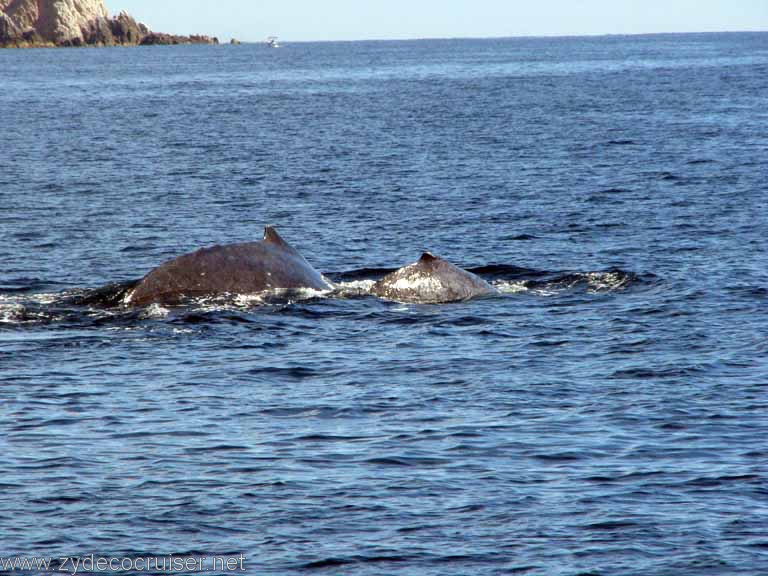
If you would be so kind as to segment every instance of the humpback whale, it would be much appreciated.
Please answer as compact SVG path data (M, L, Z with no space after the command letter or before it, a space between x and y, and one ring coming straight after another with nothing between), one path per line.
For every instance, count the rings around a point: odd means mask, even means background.
M266 226L262 241L208 247L180 256L162 264L148 273L126 294L125 303L139 306L153 303L174 304L190 297L204 296L228 293L239 294L251 294L267 290L311 288L318 290L328 290L333 287L309 263L300 253L279 236L274 228Z
M417 262L403 267L387 275L374 284L371 291L374 295L391 300L408 303L439 303L460 301L483 295L497 294L498 290L479 277L425 251Z

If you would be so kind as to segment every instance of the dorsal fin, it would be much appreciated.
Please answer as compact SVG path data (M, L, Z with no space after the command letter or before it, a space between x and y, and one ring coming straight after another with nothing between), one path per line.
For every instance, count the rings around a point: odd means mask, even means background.
M271 243L276 245L285 246L289 245L281 238L273 226L266 226L264 232L264 236L263 241Z
M422 255L419 260L419 263L428 263L438 259L439 258L428 252L425 251Z

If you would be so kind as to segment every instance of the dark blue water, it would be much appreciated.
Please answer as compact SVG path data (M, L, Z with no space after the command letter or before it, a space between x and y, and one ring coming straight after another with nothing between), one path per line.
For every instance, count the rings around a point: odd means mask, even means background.
M762 574L768 572L768 217L768 34L303 44L271 50L259 46L0 51L0 451L0 556L114 556L246 554L247 574L572 575ZM336 297L213 300L176 308L127 309L78 304L89 288L137 278L168 258L206 245L259 239L265 224L272 224L318 268L343 287ZM477 272L503 290L501 296L451 305L402 305L365 295L367 286L386 271L416 260L424 248Z

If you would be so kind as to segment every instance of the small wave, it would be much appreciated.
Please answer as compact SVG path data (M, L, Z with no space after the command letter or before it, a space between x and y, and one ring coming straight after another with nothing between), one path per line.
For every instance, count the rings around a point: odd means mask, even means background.
M467 270L472 273L486 278L492 280L515 280L524 278L527 279L544 276L548 274L547 272L538 270L502 264L492 264L483 266L471 268Z
M389 563L395 563L407 561L412 558L400 555L396 556L361 556L342 558L331 557L305 563L299 566L300 569L307 570L320 570L330 568L337 568L354 564Z
M445 458L423 457L399 456L393 456L391 457L375 457L364 460L365 463L381 466L409 467L414 466L418 467L431 466L442 466L450 463L450 460Z
M286 377L289 379L297 381L312 378L319 376L319 372L309 368L296 366L291 367L268 366L253 369L248 371L249 374L259 376L261 375L271 377Z
M166 308L159 304L150 304L141 312L141 317L146 319L159 318L163 318L167 317L170 313L170 309Z
M710 488L733 484L734 483L744 483L757 485L762 484L762 476L755 474L743 474L741 475L727 475L711 477L712 476L705 476L699 477L686 481L684 485L697 487Z
M294 439L297 441L314 442L352 442L367 441L378 437L376 436L361 436L351 435L349 436L343 435L325 434L319 433L312 433L298 436Z
M71 311L57 306L60 302L60 296L56 294L37 294L30 296L0 296L0 324L19 325L37 325L71 318Z
M30 503L47 505L52 504L76 504L81 502L85 500L85 498L77 496L70 496L62 495L60 496L46 497L42 497L29 500Z
M627 529L636 528L640 526L638 523L630 521L615 520L611 521L605 521L592 523L582 526L582 529L587 530L623 531Z
M323 290L319 290L311 288L300 288L296 289L279 289L262 292L260 295L266 303L282 303L291 304L299 301L303 301L321 298L325 298L333 292L333 289Z
M530 234L520 234L518 235L505 237L504 240L520 241L524 241L538 239L538 237Z
M268 304L287 304L326 297L333 292L333 289L321 290L310 288L294 288L288 289L280 288L249 294L229 294L215 298L220 301L233 303L243 307L250 307Z
M12 303L4 304L0 301L0 323L7 324L18 324L23 322L29 318L26 307L24 305L17 303Z
M390 273L395 271L397 268L362 268L349 271L329 273L327 276L335 282L344 284L349 282L363 280L377 280Z
M633 273L629 273L619 270L605 272L590 272L585 275L590 288L596 291L609 291L618 290L626 287L638 277Z
M503 294L513 294L528 291L529 288L526 286L526 282L522 281L500 281L495 281L491 284Z
M625 188L611 187L613 188L609 188L605 189L599 191L598 194L619 194L629 192L629 190Z
M660 180L667 181L677 181L681 180L681 177L669 172L664 171L657 174Z
M299 288L297 289L275 289L254 293L228 293L205 296L198 296L185 299L170 308L186 308L201 312L242 311L264 306L288 306L298 302L301 302L328 297L334 290L318 290L310 288Z
M249 308L255 306L260 305L264 303L264 299L262 295L256 294L239 294L235 296L233 301L236 306L243 308Z
M643 380L673 378L686 378L698 374L706 372L710 367L704 365L700 366L681 366L659 367L647 368L649 367L633 367L617 370L610 376L614 379L636 379Z
M761 286L756 286L744 285L742 286L730 286L726 287L727 291L739 297L747 299L766 299L768 296L768 289Z
M138 283L140 279L135 279L122 282L114 282L98 288L73 291L70 296L70 299L73 304L81 306L99 306L112 307L121 305L125 303L125 298L128 294Z
M546 280L531 280L524 282L525 288L546 295L583 286L590 292L609 292L623 290L636 282L639 278L636 274L618 269L613 269L608 271L580 273L582 272L565 273Z
M569 462L582 460L586 456L572 451L562 451L564 452L551 453L535 454L532 456L538 460L548 462Z
M332 294L334 297L349 298L361 297L370 295L370 293L375 281L371 279L365 280L356 280L345 282L341 282L337 284L335 289Z
M27 305L31 307L38 305L48 305L60 302L62 298L61 293L36 293L38 294L26 295L4 295L0 294L0 306L6 305Z
M0 294L7 293L25 293L41 289L48 284L37 278L24 278L13 278L5 280L0 285Z

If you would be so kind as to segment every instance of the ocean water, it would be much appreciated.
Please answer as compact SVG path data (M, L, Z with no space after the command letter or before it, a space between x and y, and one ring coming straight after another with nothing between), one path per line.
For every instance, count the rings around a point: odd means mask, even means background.
M768 33L615 37L288 44L275 51L259 45L0 51L0 441L0 557L113 557L245 555L246 574L464 575L751 575L768 573L768 217ZM273 224L314 266L340 285L338 293L210 299L179 307L130 308L85 304L80 297L105 284L136 279L165 260L203 246L260 239L264 225ZM372 280L419 257L426 249L481 275L502 290L497 297L444 305L405 305L367 295Z

